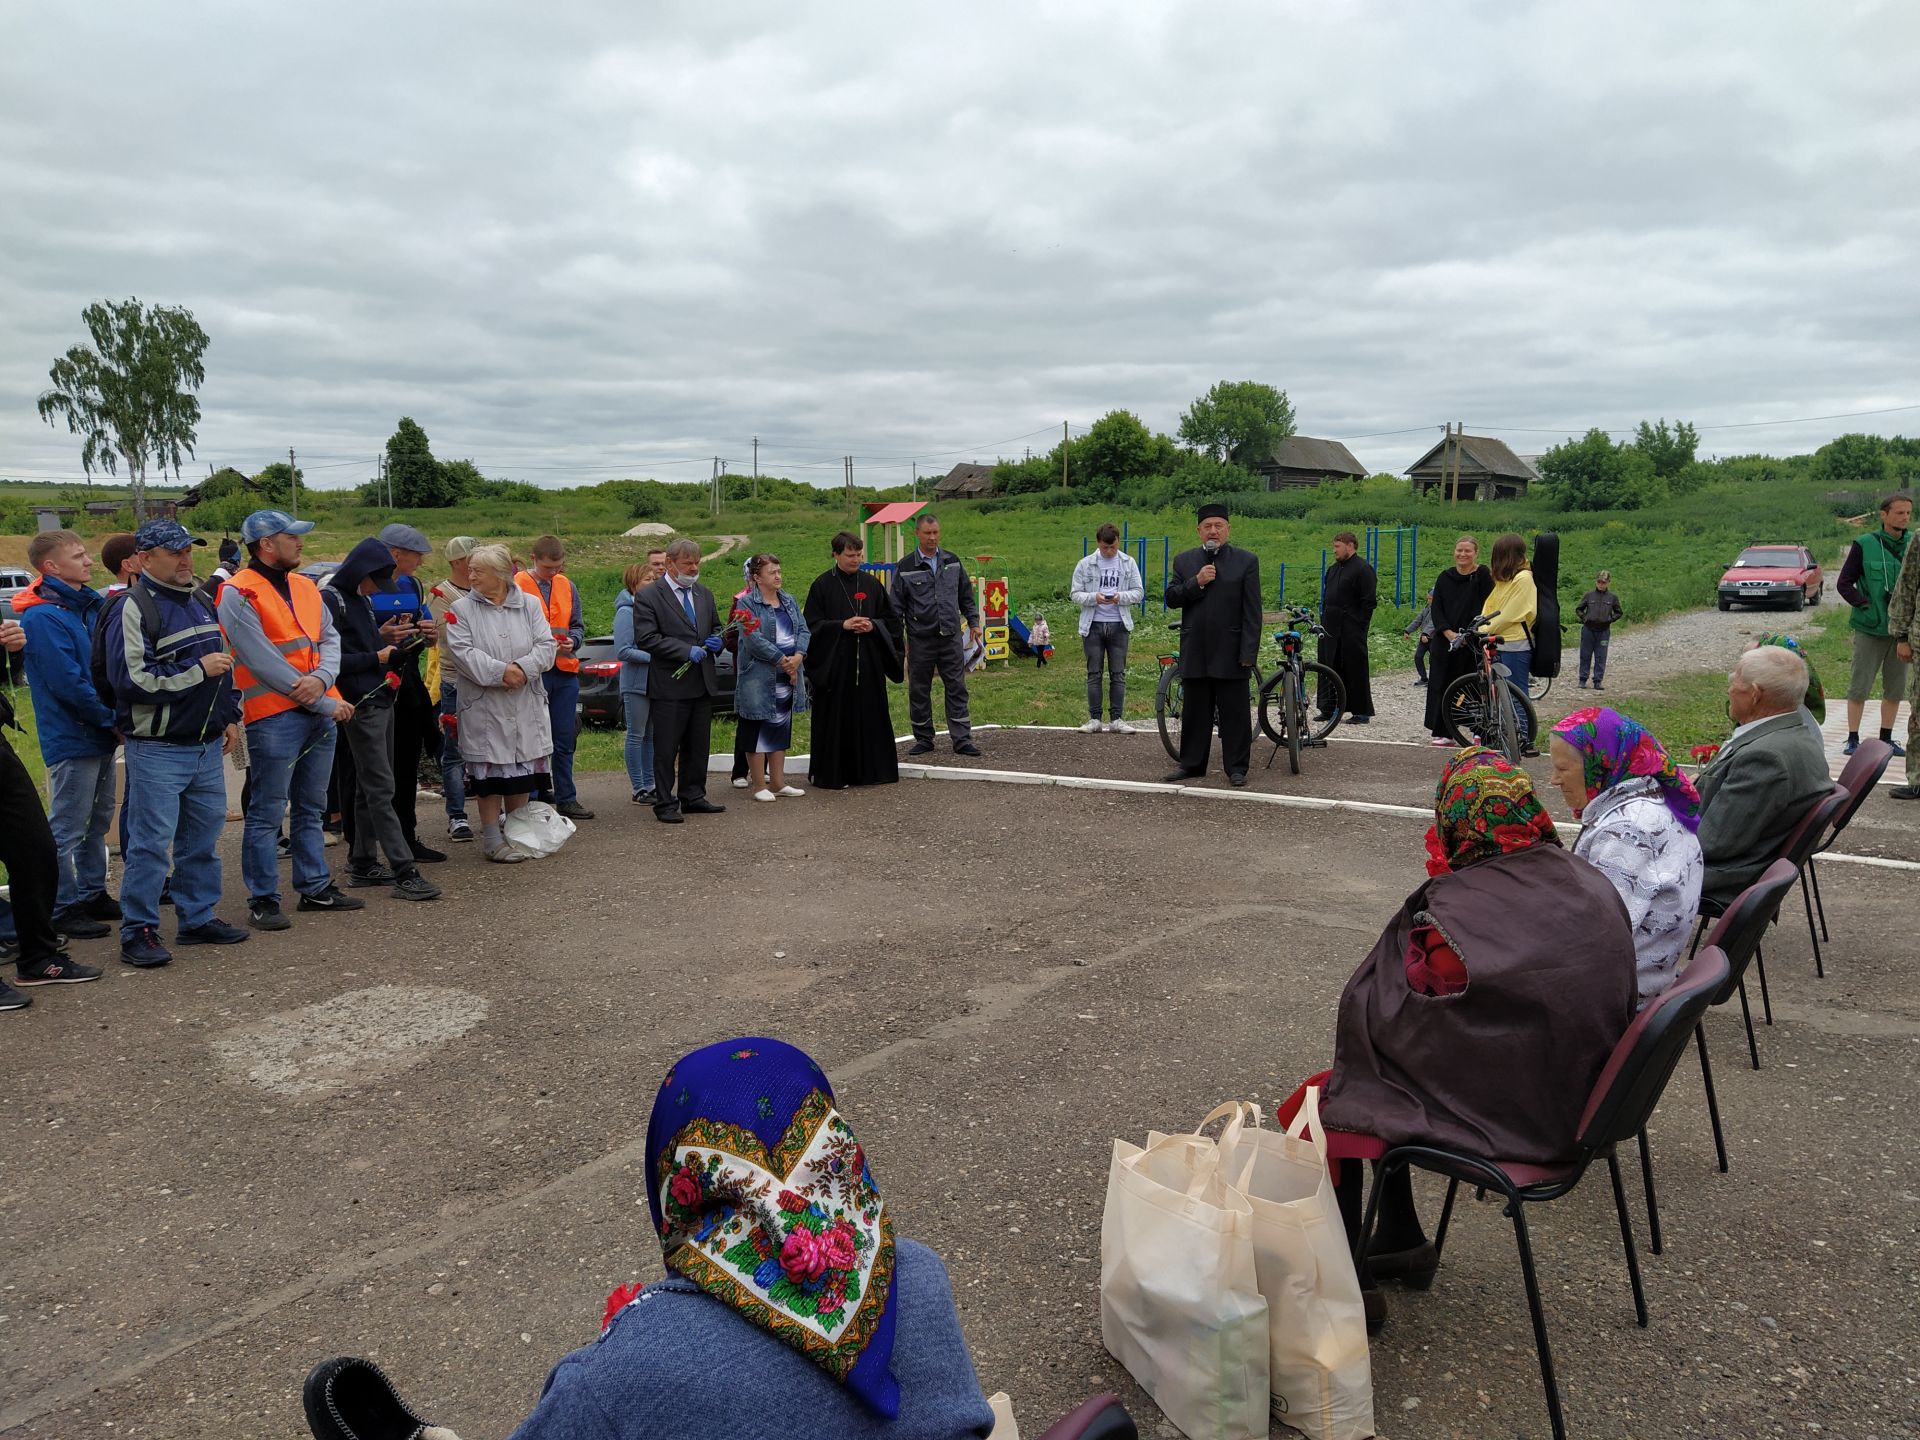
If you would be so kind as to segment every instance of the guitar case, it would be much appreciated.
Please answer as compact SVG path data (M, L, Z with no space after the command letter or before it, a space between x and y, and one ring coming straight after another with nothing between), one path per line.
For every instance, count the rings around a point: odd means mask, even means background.
M1531 661L1531 674L1552 679L1560 673L1563 649L1561 610L1558 592L1559 540L1557 533L1544 532L1536 536L1533 547L1532 568L1537 590L1537 612Z

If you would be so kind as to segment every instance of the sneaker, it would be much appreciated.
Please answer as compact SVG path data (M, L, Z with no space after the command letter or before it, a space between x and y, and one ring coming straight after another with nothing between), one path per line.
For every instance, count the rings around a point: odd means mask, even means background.
M13 987L4 978L0 978L0 1011L24 1009L32 1004L32 997Z
M1431 747L1438 748L1455 748L1455 743L1452 739L1444 737L1434 737L1428 742Z
M418 863L444 863L448 857L445 853L422 844L417 838L410 837L408 843L414 859Z
M102 973L100 969L60 956L51 956L36 962L20 962L16 984L22 987L51 984L68 984L83 983L99 979Z
M909 748L906 753L910 756L914 756L932 753L934 746L930 741L916 741ZM742 785L746 782L735 782Z
M277 838L276 847L278 856L282 859L289 859L291 855L291 846L290 839L287 835L283 834Z
M781 798L800 798L806 794L806 790L790 785L784 785L776 794Z
M1108 724L1107 729L1109 733L1129 734L1138 733L1138 728L1123 720L1116 719Z
M344 836L341 830L323 828L322 835L323 847L330 847L343 843ZM281 851L283 855L288 854L287 843L284 839L281 843Z
M1890 798L1898 800L1913 800L1920 799L1920 784L1909 784L1890 789L1888 793Z
M120 905L114 897L104 892L81 904L87 914L98 920L117 921L123 918Z
M632 802L637 805L651 806L657 803L655 793L650 790L644 790L633 793Z
M1588 686L1588 680L1582 679L1578 681L1578 689L1586 689Z
M1604 691L1604 684L1597 680L1592 683L1592 689L1596 691Z
M1080 732L1087 734L1100 733L1104 728L1101 721L1096 718L1091 718L1079 727Z
M574 821L592 820L596 813L577 800L561 801L555 808L560 815Z
M1896 741L1887 741L1891 746L1891 758L1904 758L1907 753L1903 747Z
M180 945L231 945L247 941L250 937L246 929L228 924L215 916L205 923L191 929L181 929L176 936L176 943Z
M447 835L450 842L461 843L474 841L474 833L467 818L462 815L449 818L447 825Z
M413 901L430 901L440 898L442 892L440 888L424 878L416 869L398 876L393 887L393 895L397 898Z
M1428 680L1416 678L1412 683L1412 688L1424 688L1428 686Z
M1847 756L1855 755L1859 745L1859 739L1857 734L1849 734L1842 748L1842 753Z
M366 902L356 897L348 896L334 884L330 883L322 891L311 894L302 894L298 899L296 908L301 911L329 911L344 912L364 909Z
M89 916L84 902L55 913L52 921L58 931L74 939L90 939L101 938L112 933L113 926Z
M397 878L395 872L377 863L364 868L349 867L347 874L347 883L350 888L361 888L392 885Z
M277 931L291 928L292 922L284 913L277 899L255 897L248 901L249 916L248 923L252 928L264 931Z
M748 779L743 777L732 778L731 784L733 788L742 789L749 788L750 783ZM930 750L932 747L930 745L924 748Z
M779 797L772 790L764 788L755 792L751 798L755 801L762 802L773 802Z

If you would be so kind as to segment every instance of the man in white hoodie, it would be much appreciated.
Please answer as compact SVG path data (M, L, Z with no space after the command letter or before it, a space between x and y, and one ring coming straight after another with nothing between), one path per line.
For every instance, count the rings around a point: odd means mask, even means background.
M1119 548L1120 531L1109 521L1098 528L1095 548L1076 565L1070 585L1070 598L1081 610L1079 625L1087 666L1087 704L1090 718L1080 728L1083 733L1132 733L1135 728L1124 720L1127 654L1134 622L1132 607L1144 601L1144 584L1134 559ZM1108 677L1109 724L1101 724L1102 670Z

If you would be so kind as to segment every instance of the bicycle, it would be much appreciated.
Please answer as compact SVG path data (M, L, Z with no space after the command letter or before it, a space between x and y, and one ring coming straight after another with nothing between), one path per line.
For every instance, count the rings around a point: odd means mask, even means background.
M1301 607L1286 612L1290 628L1273 635L1282 652L1281 668L1262 682L1259 692L1259 721L1261 729L1276 745L1267 762L1269 768L1282 747L1287 748L1291 773L1300 774L1300 750L1325 745L1327 736L1339 725L1346 708L1345 684L1336 671L1318 662L1304 659L1305 636L1323 637L1326 633L1309 608ZM1307 680L1313 678L1316 693L1326 701L1325 720L1313 720Z
M1172 651L1160 653L1157 657L1160 674L1156 687L1155 712L1158 731L1166 752L1177 764L1180 760L1180 741L1184 694L1179 671L1179 652L1177 648ZM1253 670L1253 682L1256 688L1264 688L1268 680L1256 661ZM1180 626L1178 620L1168 624L1177 641Z
M1551 688L1553 678L1539 675L1530 675L1528 687L1529 696L1536 704L1545 699Z
M1508 668L1499 662L1499 639L1485 628L1495 616L1477 615L1453 643L1453 649L1467 644L1470 637L1479 642L1480 661L1477 669L1454 680L1442 694L1441 720L1456 745L1483 744L1516 764L1533 746L1533 739L1539 732L1538 713L1530 696L1512 682Z

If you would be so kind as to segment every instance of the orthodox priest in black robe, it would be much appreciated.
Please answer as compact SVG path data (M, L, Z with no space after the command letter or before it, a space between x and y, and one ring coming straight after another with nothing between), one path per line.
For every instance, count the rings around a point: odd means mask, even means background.
M1351 723L1368 723L1374 714L1367 643L1368 632L1377 603L1377 577L1371 566L1357 554L1358 542L1353 533L1344 531L1333 538L1334 561L1324 576L1321 619L1326 635L1320 640L1318 660L1338 673L1345 687L1347 718ZM1331 713L1333 698L1323 684L1316 703L1322 720Z
M812 636L805 663L813 701L809 775L814 786L827 789L894 783L898 780L898 758L889 707L888 685L904 678L902 625L883 581L861 570L865 551L859 534L843 531L833 538L834 565L813 582L804 605L804 618Z
M1164 599L1169 607L1182 611L1179 670L1184 697L1178 767L1165 778L1173 783L1205 774L1214 730L1218 727L1223 768L1231 785L1246 785L1251 743L1251 705L1250 680L1259 647L1262 615L1259 568L1256 556L1228 544L1230 525L1226 506L1210 502L1197 509L1201 545L1175 556Z

